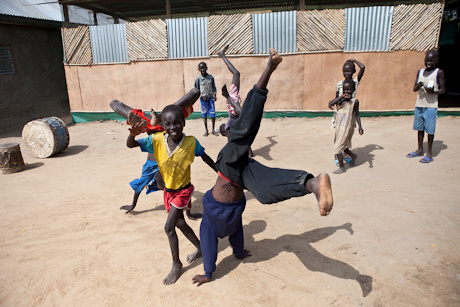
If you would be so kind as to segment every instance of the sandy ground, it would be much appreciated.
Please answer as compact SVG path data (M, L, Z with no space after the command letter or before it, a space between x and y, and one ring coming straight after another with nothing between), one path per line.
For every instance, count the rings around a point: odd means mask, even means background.
M27 169L17 174L0 174L0 305L5 306L177 306L217 305L232 306L460 306L460 207L459 170L460 118L446 117L438 119L434 148L434 163L422 164L416 159L407 159L405 155L416 148L416 133L411 130L413 117L385 117L381 118L363 118L364 136L354 135L353 150L359 155L357 166L340 175L331 175L335 202L331 216L321 218L313 194L272 205L262 205L247 191L248 204L243 217L246 247L253 255L242 261L235 260L226 238L220 241L217 268L213 281L198 288L190 282L194 275L203 273L202 260L187 265L185 257L195 249L183 235L179 234L181 258L184 264L183 274L173 286L161 284L171 265L170 249L163 228L166 219L161 192L141 196L133 214L126 214L120 207L131 203L133 192L128 183L139 176L147 154L126 147L127 125L119 122L97 122L70 126L70 146L64 152L47 159L36 159L21 140L20 133L1 136L0 143L19 142ZM336 170L332 153L333 132L328 118L292 118L288 119L265 119L253 147L257 160L269 166L307 170L314 174ZM192 212L202 212L202 195L214 185L216 174L198 157L192 167L192 181L196 188ZM196 136L214 160L227 139L220 137L204 137L202 120L187 121L185 132ZM188 221L192 228L199 234L200 221Z

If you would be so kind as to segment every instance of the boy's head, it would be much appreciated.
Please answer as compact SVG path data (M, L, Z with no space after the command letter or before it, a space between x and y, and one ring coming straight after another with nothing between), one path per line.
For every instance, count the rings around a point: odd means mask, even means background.
M427 69L431 70L435 69L437 62L438 64L439 54L437 50L428 50L425 57L425 65L427 68Z
M182 138L183 131L183 127L185 126L185 121L183 112L182 108L176 105L168 105L162 110L161 115L161 121L166 132L174 140Z
M206 63L204 62L200 62L198 65L198 69L201 73L201 75L205 77L207 74L207 68L208 70Z
M344 97L349 99L351 98L353 93L355 90L355 82L351 79L345 79L343 83L343 93Z
M347 60L343 66L343 75L345 79L351 79L353 75L356 71L355 65L353 61Z
M226 126L225 122L224 124L221 124L219 128L220 132L222 136L227 136L227 131L229 131L225 128Z

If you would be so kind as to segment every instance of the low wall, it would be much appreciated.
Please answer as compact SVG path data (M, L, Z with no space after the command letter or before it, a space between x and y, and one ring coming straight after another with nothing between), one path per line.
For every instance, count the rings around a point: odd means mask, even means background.
M265 111L327 111L328 102L335 97L335 84L343 78L342 67L346 60L354 58L362 62L367 67L357 93L361 110L383 111L409 110L414 108L415 94L412 90L418 69L424 67L424 53L412 51L397 51L399 52L347 53L338 52L310 54L293 54L283 55L283 61L272 76L268 85L269 93ZM135 108L161 110L164 106L177 100L194 86L194 81L199 74L197 67L199 62L203 61L207 63L209 73L214 76L218 92L216 106L217 111L226 111L225 101L219 90L224 83L230 84L232 76L223 61L218 57L211 58L149 61L126 64L95 65L89 66L65 66L67 83L71 112L111 112L109 101L117 99ZM235 57L229 56L230 60L241 73L241 95L243 99L261 75L267 60L267 56L247 56ZM195 105L195 111L199 111L199 105Z

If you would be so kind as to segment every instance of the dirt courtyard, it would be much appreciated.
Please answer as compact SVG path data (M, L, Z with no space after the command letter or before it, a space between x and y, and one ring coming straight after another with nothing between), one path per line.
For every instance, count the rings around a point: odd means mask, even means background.
M314 195L308 195L271 205L262 205L247 191L247 207L243 215L246 248L253 256L241 261L234 258L227 239L220 240L217 268L212 281L197 288L191 281L194 275L203 273L202 259L187 265L186 255L195 249L179 231L180 256L184 266L182 275L174 285L166 286L161 282L171 268L171 252L163 229L166 218L161 191L141 196L133 214L127 214L119 207L131 204L133 192L128 182L139 177L147 154L126 147L128 125L115 121L78 124L69 127L70 145L65 151L47 159L36 159L25 145L19 132L0 136L0 143L20 143L26 169L17 173L0 175L0 306L13 306L277 306L460 306L460 154L460 118L447 116L438 119L433 149L434 161L429 164L419 163L420 158L409 159L404 156L416 148L416 133L412 129L412 116L361 118L365 135L354 134L352 151L358 154L357 165L339 176L331 173L336 169L332 152L333 132L330 128L330 118L300 118L264 119L253 148L258 161L269 166L306 170L314 174L325 172L331 174L335 203L330 216L320 217ZM192 165L192 182L195 186L192 213L202 213L202 195L214 185L216 174L198 157ZM196 136L210 157L215 158L227 140L223 137L203 136L203 120L189 120L183 132ZM199 234L200 221L186 221ZM217 126L225 120L219 118Z

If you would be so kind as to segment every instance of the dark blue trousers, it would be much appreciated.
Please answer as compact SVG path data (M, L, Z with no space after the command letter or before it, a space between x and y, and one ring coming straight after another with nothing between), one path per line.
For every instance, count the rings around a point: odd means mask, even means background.
M211 278L213 271L215 273L217 256L218 238L229 237L229 242L233 249L233 254L238 258L244 257L244 241L242 221L242 214L245 208L246 200L244 196L238 201L231 203L221 203L216 201L212 196L212 190L208 190L203 198L203 215L200 228L200 243L205 273L206 277Z

